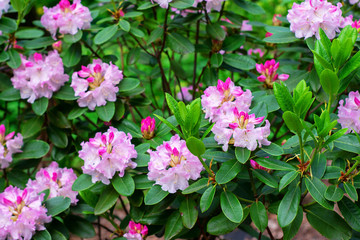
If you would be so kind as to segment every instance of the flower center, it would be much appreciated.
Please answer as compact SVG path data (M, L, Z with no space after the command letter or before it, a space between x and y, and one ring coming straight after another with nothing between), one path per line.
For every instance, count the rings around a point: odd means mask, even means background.
M90 74L90 79L93 79L93 81L89 83L90 90L93 90L100 86L103 81L104 81L104 76L99 72L97 72L93 74Z
M15 203L14 202L15 206L15 207L10 206L8 207L10 212L12 213L11 220L15 221L13 222L17 221L18 218L21 213L24 206L25 206L25 202L22 200L19 204Z
M169 165L172 167L174 167L179 164L182 162L180 161L184 161L187 159L183 156L179 157L178 155L171 154L171 160Z

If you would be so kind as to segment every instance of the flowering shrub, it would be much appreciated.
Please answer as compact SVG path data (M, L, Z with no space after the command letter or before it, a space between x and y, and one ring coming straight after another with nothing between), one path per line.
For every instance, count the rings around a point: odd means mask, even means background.
M302 1L196 0L68 1L0 0L0 239L69 239L73 237L107 239L143 239L154 236L170 239L215 239L237 229L259 239L303 239L296 236L303 222L307 221L320 234L329 239L356 239L360 237L360 205L358 200L360 151L360 54L358 50L359 1L306 0Z

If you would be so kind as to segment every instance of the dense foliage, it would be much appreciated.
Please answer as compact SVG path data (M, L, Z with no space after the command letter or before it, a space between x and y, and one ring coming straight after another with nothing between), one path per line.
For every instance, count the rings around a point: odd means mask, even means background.
M275 239L268 224L269 216L275 214L283 233L282 239L292 239L297 233L305 216L313 228L328 239L355 239L360 237L360 205L358 200L360 151L360 101L359 87L360 59L358 36L357 1L343 2L320 0L290 1L204 0L182 0L72 1L0 0L0 144L0 239L69 239L72 234L86 239L95 236L119 239L143 239L151 235L172 239L214 239L238 228L260 239Z

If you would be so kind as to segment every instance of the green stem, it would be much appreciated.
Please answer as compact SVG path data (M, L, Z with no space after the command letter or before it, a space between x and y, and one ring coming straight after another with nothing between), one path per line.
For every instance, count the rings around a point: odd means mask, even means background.
M255 185L253 180L253 176L249 166L248 163L246 166L247 168L250 180L253 193L255 198L257 198L257 193Z
M117 231L121 231L121 230L117 224L106 214L102 214L103 217L108 220Z
M332 96L329 96L329 100L328 104L327 109L330 115L331 106L333 99L332 101Z
M202 156L198 156L198 158L207 172L208 172L211 177L215 177L213 173L210 169L206 164L202 158L200 157Z
M300 152L300 157L301 163L304 163L304 152L302 139L301 132L298 136L299 138Z
M255 201L243 198L242 198L238 196L235 196L241 201L250 203L254 203Z
M313 205L317 203L318 202L314 201L312 202L311 202L307 204L302 205L303 207L307 207Z
M360 160L357 160L355 164L345 173L345 176L349 175L357 166L360 162Z

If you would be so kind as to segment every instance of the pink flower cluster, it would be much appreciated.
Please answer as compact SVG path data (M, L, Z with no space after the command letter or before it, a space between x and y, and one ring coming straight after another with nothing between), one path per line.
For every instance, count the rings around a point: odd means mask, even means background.
M7 168L12 161L12 154L22 152L21 148L23 144L23 138L21 134L19 132L15 137L15 132L12 132L6 135L5 134L6 130L4 124L0 125L0 169L2 169Z
M74 0L73 5L67 0L61 0L58 5L52 8L43 7L44 13L41 19L41 23L51 34L54 40L58 29L60 34L68 34L75 35L79 29L86 29L90 28L90 24L92 20L90 12L88 8L82 5L80 0Z
M129 229L128 233L126 233L122 236L124 237L128 240L141 240L145 239L145 238L148 233L148 229L146 225L143 225L139 223L135 223L134 221L130 221L129 224Z
M241 87L233 85L234 84L229 77L225 82L218 80L218 85L209 87L205 90L201 100L202 105L205 112L205 118L209 118L209 120L215 122L219 120L229 109L236 107L241 111L248 112L250 107L252 98L252 94L250 90L243 91Z
M110 127L106 133L96 133L95 137L89 139L89 142L81 142L82 150L79 151L79 157L84 160L84 166L82 167L83 173L88 174L92 176L92 182L102 181L105 184L109 184L116 172L119 172L119 177L124 177L126 167L135 168L137 164L130 159L137 157L137 153L131 141L132 137L131 134L126 135L123 131L118 131L115 127Z
M38 230L45 230L44 224L51 221L51 217L46 215L47 209L42 204L44 194L38 195L35 191L28 189L21 190L12 186L8 186L3 193L0 193L0 240L11 239L15 239L30 240L37 229Z
M119 90L116 85L123 79L122 71L118 69L118 67L110 62L110 64L104 63L99 59L95 59L92 64L90 64L86 67L82 65L82 70L73 73L71 86L75 92L75 96L81 97L77 100L80 107L87 107L91 110L94 110L96 106L101 106L106 105L107 101L116 102L116 94Z
M263 57L264 53L260 48L255 48L257 49L249 49L247 52L248 55L256 55L254 56L258 55L260 58Z
M18 69L14 69L14 75L11 79L12 83L15 88L20 90L21 98L26 99L29 103L33 103L37 99L42 97L51 98L53 93L54 92L60 89L62 85L69 80L69 76L64 73L64 69L62 60L57 51L50 51L47 57L39 53L35 53L27 59L22 55L21 56L22 63Z
M148 150L150 157L150 161L148 165L148 179L156 181L156 184L161 185L162 190L174 193L178 190L183 190L189 186L189 179L195 180L199 178L203 167L198 158L189 151L184 140L180 140L180 136L175 135L168 141L157 147L156 151Z
M345 99L346 102L344 106L344 100L340 100L339 102L338 113L338 118L339 116L338 122L341 124L342 128L348 128L347 133L351 132L355 132L360 133L360 95L358 91L354 92L350 92L348 98Z
M75 204L79 201L76 198L78 193L71 189L74 182L77 178L76 174L73 171L73 169L63 168L59 168L58 164L57 162L53 162L47 167L39 170L36 175L35 180L29 180L27 184L27 189L31 189L38 193L48 189L50 190L49 197L50 198L61 196L67 197L71 199L71 204Z
M320 38L318 30L321 28L325 31L326 35L332 40L335 36L336 32L340 32L339 28L344 27L342 13L341 9L342 4L340 2L335 6L325 0L306 0L300 4L294 3L292 9L290 9L287 18L290 23L290 30L296 34L294 35L298 38L304 37L305 39L313 36L314 34L318 39Z
M262 123L264 117L256 118L254 113L249 115L247 112L241 111L239 113L238 108L234 107L221 116L220 120L216 122L211 131L215 134L215 139L218 143L223 145L223 150L226 151L228 150L228 144L232 144L236 147L240 147L249 149L250 151L254 151L257 147L257 146L261 147L263 145L270 145L271 142L268 141L267 138L270 134L270 124L268 120L265 120L265 127L258 127L254 126Z
M289 75L285 74L277 74L277 71L279 67L279 62L276 62L275 59L273 59L265 62L265 64L256 64L256 69L261 75L257 78L260 82L264 82L264 83L267 87L272 88L273 82L277 80L278 79L282 81L284 81L288 79L289 77Z
M10 6L10 0L0 0L0 18L2 17L3 11L5 14L8 10Z
M141 130L142 134L145 139L149 139L153 138L155 129L155 123L156 125L155 119L149 116L144 119L142 119L141 124Z

